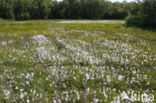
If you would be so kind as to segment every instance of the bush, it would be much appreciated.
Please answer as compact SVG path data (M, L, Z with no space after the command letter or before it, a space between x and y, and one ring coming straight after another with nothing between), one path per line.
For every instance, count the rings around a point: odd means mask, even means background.
M156 28L156 1L154 0L145 0L140 4L139 9L139 10L135 16L131 16L127 17L126 25L129 26L136 26L144 28Z
M126 25L129 26L135 26L143 28L156 28L156 19L149 18L148 16L142 16L138 15L140 16L128 16L126 19Z
M129 26L133 26L144 27L144 18L140 16L128 16L126 19L126 25Z

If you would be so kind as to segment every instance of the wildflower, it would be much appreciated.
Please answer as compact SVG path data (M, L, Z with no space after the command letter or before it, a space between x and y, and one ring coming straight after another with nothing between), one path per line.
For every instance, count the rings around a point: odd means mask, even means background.
M22 98L23 100L24 95L22 92L20 95L21 100Z
M86 73L85 76L86 76L86 80L89 80L90 79L89 74Z
M18 90L18 86L16 86L15 89Z
M31 100L27 99L27 103L30 103L30 101Z
M80 95L79 95L78 91L76 91L77 99L79 100L80 99Z
M11 92L8 90L3 90L4 94L6 99L9 99Z
M33 92L34 96L36 94L36 90L34 90Z
M24 90L25 89L20 89L20 92L23 92Z
M94 97L93 99L93 103L98 103L99 101L100 100Z
M29 79L30 78L30 74L28 73L27 72L26 79Z
M27 85L29 85L29 81L25 81Z
M45 36L41 35L36 35L35 37L34 35L32 39L33 43L41 45L48 43L49 43L49 41Z
M123 78L123 76L122 75L118 75L118 80L122 80Z

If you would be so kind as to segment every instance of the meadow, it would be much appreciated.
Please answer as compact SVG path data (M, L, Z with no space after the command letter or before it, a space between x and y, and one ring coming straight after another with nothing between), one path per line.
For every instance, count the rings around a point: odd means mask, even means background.
M122 21L104 22L103 23L97 22L66 22L58 20L41 20L19 21L14 21L0 20L0 103L120 103L122 98L127 94L130 99L123 100L125 103L129 101L138 103L143 102L142 93L146 99L146 96L151 99L153 94L155 102L156 98L156 31L152 30L145 30L133 27L126 27ZM132 98L133 92L138 98Z

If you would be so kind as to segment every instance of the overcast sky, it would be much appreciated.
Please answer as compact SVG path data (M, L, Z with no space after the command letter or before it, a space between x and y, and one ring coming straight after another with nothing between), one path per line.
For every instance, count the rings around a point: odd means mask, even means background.
M134 0L108 0L114 2L119 1L117 2L128 1L126 2L136 1ZM63 0L59 0L57 1L61 1Z
M108 0L113 2L117 1L121 2L124 1L131 2L132 1L136 1L134 0Z

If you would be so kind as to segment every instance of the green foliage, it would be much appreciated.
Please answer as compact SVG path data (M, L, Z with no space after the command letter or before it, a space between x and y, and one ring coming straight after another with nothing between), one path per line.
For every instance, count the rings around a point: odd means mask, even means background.
M126 24L129 26L136 26L144 28L156 28L156 1L154 0L143 0L145 1L141 3L139 7L139 9L137 13L134 13L134 16L131 16L127 18L127 20Z
M0 17L4 19L26 20L31 19L123 19L127 16L130 11L129 9L125 9L130 5L127 5L127 3L120 3L118 2L114 3L108 2L104 0L64 0L60 2L51 0L1 0L0 3Z
M104 19L123 19L127 16L130 11L130 9L127 9L128 7L127 3L120 3L116 2L118 3L108 3L107 5L107 9L103 16Z
M2 0L0 2L0 17L3 18L14 19L13 7L13 3L15 3L11 0L12 1L8 0L10 1Z
M144 26L143 24L144 20L143 17L139 16L128 16L126 19L126 24L130 26L141 26L139 27Z

